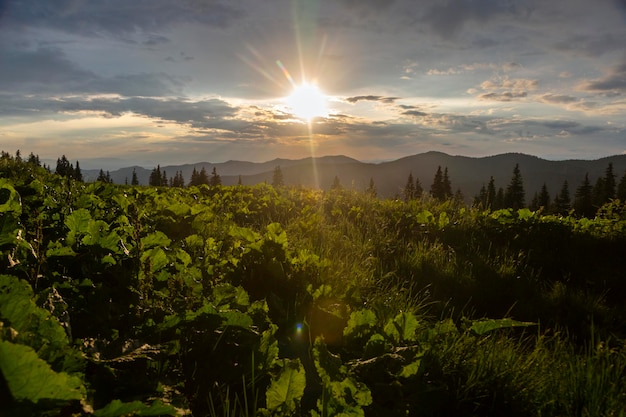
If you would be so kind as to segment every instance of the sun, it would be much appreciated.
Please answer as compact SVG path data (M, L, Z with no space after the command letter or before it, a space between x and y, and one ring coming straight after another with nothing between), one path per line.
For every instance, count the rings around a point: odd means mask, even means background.
M299 118L309 121L316 117L322 117L328 115L327 100L326 95L319 89L317 85L308 83L304 83L295 87L291 95L286 98L287 106L293 115Z

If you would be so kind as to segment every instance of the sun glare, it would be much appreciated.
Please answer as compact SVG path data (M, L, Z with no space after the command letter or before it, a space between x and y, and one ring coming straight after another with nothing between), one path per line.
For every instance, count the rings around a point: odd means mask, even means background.
M304 119L308 121L316 117L326 116L328 112L327 107L327 98L319 88L313 84L305 83L295 87L291 95L286 98L287 106L292 113L296 117Z

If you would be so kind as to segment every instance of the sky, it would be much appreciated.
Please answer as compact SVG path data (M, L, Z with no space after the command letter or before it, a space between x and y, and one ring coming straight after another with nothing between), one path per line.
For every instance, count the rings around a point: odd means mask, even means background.
M199 162L253 161L343 154L362 161L384 161L433 150L451 154L477 157L517 151L549 159L591 159L626 153L626 0L113 0L0 0L0 149L10 152L35 153L43 160L54 161L62 155L88 169L113 169L134 165L149 167ZM323 93L325 108L318 117L304 119L287 98L302 82L314 85Z

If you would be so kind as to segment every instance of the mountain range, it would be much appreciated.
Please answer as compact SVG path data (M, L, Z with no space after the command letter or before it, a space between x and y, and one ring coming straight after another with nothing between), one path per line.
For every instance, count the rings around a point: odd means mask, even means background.
M419 180L424 190L429 191L438 167L447 168L453 191L460 190L469 203L483 186L487 184L493 175L496 188L506 188L512 177L514 166L518 164L524 183L527 201L545 185L553 198L562 188L564 181L568 182L570 194L573 198L576 189L582 182L587 173L592 186L606 171L611 163L617 182L626 173L626 155L617 155L594 160L569 160L553 161L522 153L508 153L485 157L455 156L433 151L405 157L392 161L376 163L362 162L342 155L292 160L288 159L277 159L261 163L241 161L229 161L221 163L200 162L192 164L165 166L159 168L172 178L179 170L188 183L194 168L199 171L204 167L209 177L214 167L221 178L223 185L236 185L240 180L243 185L251 185L272 181L275 168L280 167L286 185L298 185L329 190L336 176L344 188L364 191L373 179L379 197L386 198L401 196L410 173ZM117 184L130 183L134 169L141 185L147 185L152 170L137 166L132 166L109 172L112 179ZM95 181L100 170L83 170L84 181Z

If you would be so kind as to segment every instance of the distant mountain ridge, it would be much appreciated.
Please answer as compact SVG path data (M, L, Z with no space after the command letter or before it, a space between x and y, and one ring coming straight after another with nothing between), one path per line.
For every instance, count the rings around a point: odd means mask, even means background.
M204 167L209 175L214 167L225 185L236 185L241 177L242 184L251 185L266 182L271 184L275 167L280 166L286 185L299 185L324 189L329 189L335 177L339 177L342 187L359 191L366 190L372 178L380 198L389 198L402 195L409 173L419 180L424 190L429 190L438 167L447 168L453 191L460 189L468 202L477 195L482 185L486 185L493 175L496 188L506 188L511 179L514 166L518 163L523 179L527 202L545 183L552 198L560 191L564 181L568 181L571 198L587 173L592 186L598 178L604 176L609 163L613 163L613 171L618 181L626 171L626 155L618 155L592 160L572 160L552 161L521 153L509 153L483 157L452 156L441 152L432 151L401 158L393 161L374 163L361 162L344 155L297 159L277 159L260 163L241 161L229 161L221 163L203 162L192 164L165 166L159 168L172 178L180 170L187 183L194 168L199 171ZM133 168L141 185L147 185L152 170L134 166L111 171L110 175L114 182L120 184L131 181ZM85 181L93 181L98 177L99 170L83 170Z

